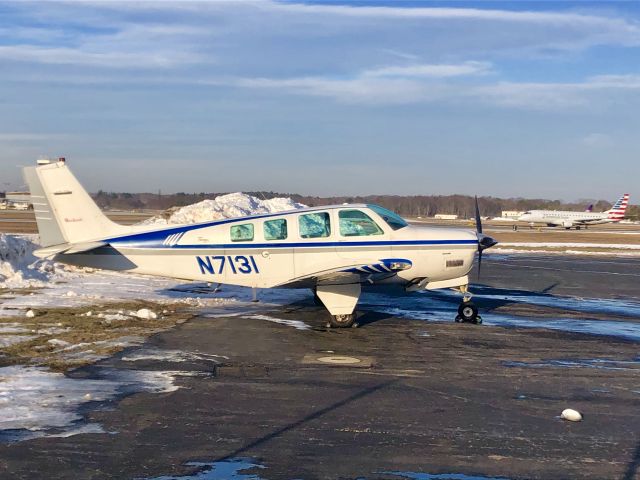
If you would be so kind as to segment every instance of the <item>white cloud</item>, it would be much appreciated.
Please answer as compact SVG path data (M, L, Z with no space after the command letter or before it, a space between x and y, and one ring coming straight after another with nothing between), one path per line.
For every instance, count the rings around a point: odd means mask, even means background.
M441 78L485 74L491 72L491 64L487 62L468 61L461 64L414 64L406 66L390 66L362 71L361 77L388 77Z
M14 45L10 46L0 46L0 59L47 64L70 64L101 67L136 68L161 67L166 68L179 64L194 63L198 61L197 56L185 53L172 55L168 52L152 52L140 53L97 51L84 51L79 49L55 47L42 47L27 45Z
M407 66L389 66L366 70L349 77L321 77L315 76L284 78L239 78L216 81L220 83L228 83L235 86L249 88L278 89L286 92L328 97L347 103L388 104L401 104L432 100L450 95L450 86L425 82L425 80L470 76L487 73L490 69L490 64L483 62L466 62L461 64L415 64Z
M640 90L640 75L598 76L588 78L581 82L558 83L528 82L501 82L476 85L442 82L442 80L457 73L461 78L488 71L490 66L476 62L468 62L458 66L427 65L403 67L384 67L374 70L367 70L350 78L315 77L219 79L213 82L220 85L229 85L246 88L277 89L286 93L330 97L340 102L379 105L438 102L466 103L473 102L508 108L520 108L536 110L559 110L590 107L598 96L614 95L630 90ZM478 68L467 68L468 65L478 65Z

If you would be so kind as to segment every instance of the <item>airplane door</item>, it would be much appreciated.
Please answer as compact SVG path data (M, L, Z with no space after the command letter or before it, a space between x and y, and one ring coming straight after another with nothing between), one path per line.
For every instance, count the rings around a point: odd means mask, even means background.
M337 228L337 234L339 239L336 251L340 258L351 260L355 263L377 263L380 259L389 257L391 253L391 247L381 242L389 240L390 236L365 212L356 208L347 208L334 211Z
M337 239L335 223L333 217L333 212L327 211L315 211L298 215L296 220L297 224L290 226L296 229L295 234L297 238L294 257L296 262L294 268L296 278L305 278L321 274L335 269L339 264L339 259L336 254L336 250L333 244Z
M291 231L294 227L293 218L289 217L287 218L280 218L262 221L260 227L263 240L260 249L254 250L254 260L259 272L257 276L259 279L259 287L272 287L286 283L293 279L294 275L294 246L288 247L291 242L296 240L291 238Z

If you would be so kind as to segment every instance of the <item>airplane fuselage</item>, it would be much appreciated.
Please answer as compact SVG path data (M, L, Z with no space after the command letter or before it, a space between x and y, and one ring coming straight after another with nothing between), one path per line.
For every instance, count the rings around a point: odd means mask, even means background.
M606 213L567 211L543 210L532 210L520 216L517 220L533 223L540 223L549 225L562 226L568 228L577 225L591 225L615 222L615 220L608 218Z
M61 256L63 261L79 265L130 271L136 273L260 288L313 286L317 283L408 283L423 279L430 283L461 279L458 286L467 283L465 276L472 267L478 241L474 232L464 230L422 227L407 225L394 229L382 216L367 205L340 205L273 214L223 220L194 225L178 226L106 239L108 246L83 253Z

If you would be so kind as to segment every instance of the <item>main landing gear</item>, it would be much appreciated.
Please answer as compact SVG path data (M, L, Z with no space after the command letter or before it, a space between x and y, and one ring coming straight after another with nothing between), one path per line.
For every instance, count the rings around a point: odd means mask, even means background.
M458 308L458 313L455 319L455 323L463 323L482 324L482 319L478 312L478 308L471 300L471 295L468 290L468 285L464 285L456 289L465 295Z
M357 327L355 309L355 307L361 292L360 283L356 284L318 285L314 290L314 302L318 305L324 305L330 313L330 319L326 327L341 328Z
M356 316L354 312L350 314L332 315L331 316L328 326L335 328L342 328L357 327L355 320Z

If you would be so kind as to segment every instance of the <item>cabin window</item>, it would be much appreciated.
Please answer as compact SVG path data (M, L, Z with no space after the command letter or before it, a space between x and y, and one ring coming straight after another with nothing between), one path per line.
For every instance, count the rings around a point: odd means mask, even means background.
M265 221L263 225L264 227L264 236L265 240L282 240L287 238L287 223L286 219L277 219L273 220Z
M253 224L243 224L241 225L237 225L231 226L230 233L232 243L233 242L248 241L252 241L254 238L254 228Z
M330 220L329 213L325 212L318 212L316 213L305 214L299 216L299 230L301 238L317 238L328 237L331 233Z
M339 213L339 220L340 234L343 236L357 236L380 235L384 233L380 227L365 213L359 210L341 210Z

